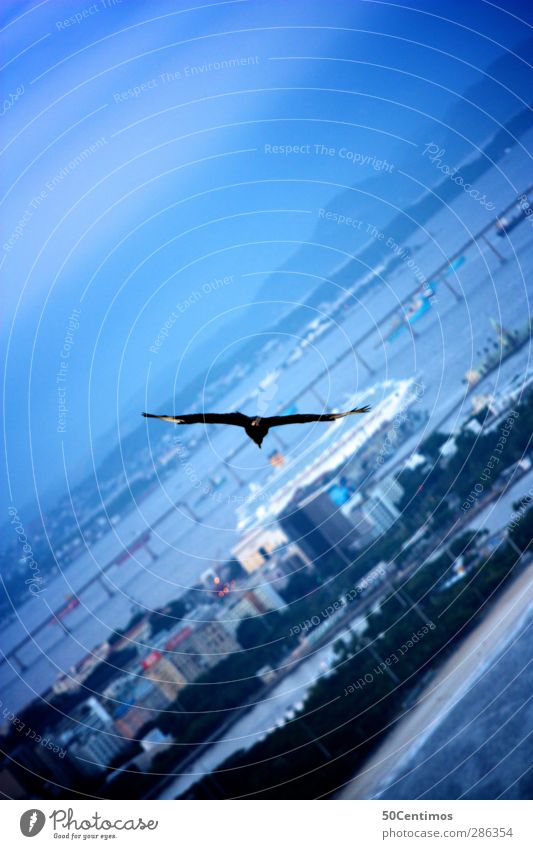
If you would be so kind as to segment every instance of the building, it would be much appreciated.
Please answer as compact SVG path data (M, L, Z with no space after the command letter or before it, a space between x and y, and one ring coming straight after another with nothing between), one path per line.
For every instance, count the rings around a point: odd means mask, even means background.
M264 527L256 527L246 533L232 550L232 554L237 560L246 572L251 573L262 567L271 557L276 550L288 542L288 539L282 528L275 524Z
M180 627L177 631L165 635L164 649L168 653L167 658L181 674L187 683L192 683L202 674L202 667L195 655L188 652L184 649L184 645L193 631L192 626Z
M399 504L404 494L403 488L394 477L390 476L383 480L372 489L370 493L372 497L387 500L395 506Z
M141 747L146 752L157 752L173 744L173 739L171 735L165 735L159 728L154 728L140 740Z
M306 568L312 566L312 562L300 546L295 543L288 543L276 557L272 566L279 575L289 576Z
M378 529L379 533L385 533L399 519L401 514L397 507L404 493L402 486L393 478L391 477L384 480L370 491L368 500L363 510L364 516Z
M152 650L141 662L144 673L164 695L170 701L174 701L177 697L180 690L188 684L187 679L170 659L157 650Z
M286 603L269 582L264 583L252 587L245 592L245 598L247 598L259 613L265 613L274 610L279 610L286 607Z
M327 491L323 488L303 497L297 495L278 518L279 523L291 541L297 544L314 564L323 557L337 553L348 553L355 538L353 525L341 510L334 504Z
M354 528L355 544L360 548L364 548L371 544L379 535L379 530L375 524L371 520L364 510L366 502L361 493L357 492L341 508L342 512L348 517Z
M139 674L137 665L137 671L120 677L113 682L103 693L103 697L107 699L106 706L111 714L116 727L125 737L134 738L145 723L155 718L159 712L167 707L173 699L168 696L151 678L144 674Z
M368 501L363 511L364 515L376 528L379 532L376 537L384 533L389 530L400 516L400 512L388 501L371 497Z
M238 594L236 599L231 601L228 605L224 605L218 613L217 618L225 629L235 638L241 621L245 619L258 617L259 613L258 609L254 603L245 595Z
M203 572L200 578L200 580L205 587L209 589L212 589L218 577L217 573L214 568L211 567Z
M287 586L291 577L303 571L312 569L312 562L298 545L289 542L282 550L276 552L274 556L269 560L268 564L262 571L265 583L268 583L270 587L278 593L282 592Z
M201 626L194 630L187 640L187 647L198 654L197 661L204 669L211 669L227 656L241 649L240 645L230 631L223 626L219 621L214 621L204 622Z
M132 740L136 739L139 732L148 721L153 718L150 713L137 706L132 706L119 713L115 716L115 725L118 731L126 738Z
M96 774L103 771L118 757L128 750L131 741L125 739L115 727L112 716L100 703L96 698L90 697L78 707L66 721L59 726L54 737L58 744L67 750L69 759L74 762L78 771L84 774Z
M196 680L207 670L213 667L228 655L242 648L234 637L240 620L225 604L217 613L217 618L213 620L213 606L208 604L196 608L191 614L195 620L191 625L181 626L174 631L161 633L154 642L153 649L141 662L145 677L149 679L153 685L169 702L174 701L183 688ZM252 606L252 615L257 615L258 610ZM246 606L245 615L249 615L250 606ZM130 700L138 703L139 699L132 696ZM235 619L235 623L225 622L226 617L228 620Z
M286 602L273 587L269 580L267 576L263 584L255 584L256 578L251 578L243 582L241 581L237 590L230 594L226 602L217 613L217 620L228 633L235 638L240 624L244 619L254 619L270 611L282 609L286 606Z
M122 700L115 707L113 714L114 725L125 738L136 739L139 732L146 723L156 718L160 711L168 707L172 700L146 676L140 676L133 684L130 678L128 689L122 692Z
M173 744L173 740L172 736L163 734L159 729L154 728L139 740L142 752L123 765L121 765L121 769L137 769L142 773L151 769L153 760L163 751L168 750Z

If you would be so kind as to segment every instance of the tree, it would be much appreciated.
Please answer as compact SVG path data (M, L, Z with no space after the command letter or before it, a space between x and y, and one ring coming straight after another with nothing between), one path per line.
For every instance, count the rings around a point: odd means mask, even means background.
M242 620L238 626L237 635L237 640L243 648L254 648L262 645L271 639L272 629L277 623L279 615L274 612L265 616L250 617Z

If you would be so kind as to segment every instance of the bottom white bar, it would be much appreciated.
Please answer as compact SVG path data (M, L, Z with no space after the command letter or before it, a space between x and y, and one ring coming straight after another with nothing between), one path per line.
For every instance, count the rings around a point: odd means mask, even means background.
M486 847L516 849L533 846L532 803L525 801L455 801L401 802L361 801L334 802L322 801L72 801L51 802L38 800L33 808L28 802L4 801L2 811L2 841L4 846L28 846L28 839L35 837L35 847L56 846L63 844L162 847L184 845L207 847L215 845L237 849L279 849L302 845L330 847L336 840L343 847L407 847L411 849L431 847Z

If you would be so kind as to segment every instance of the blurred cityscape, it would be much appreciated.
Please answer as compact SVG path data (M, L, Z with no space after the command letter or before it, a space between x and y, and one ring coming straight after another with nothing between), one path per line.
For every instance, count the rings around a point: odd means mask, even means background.
M427 370L412 378L371 384L364 394L373 411L348 428L336 422L314 437L313 449L289 460L291 434L275 435L268 458L271 469L261 487L251 480L245 497L216 496L232 476L238 490L246 485L225 458L197 499L171 504L143 530L131 533L131 503L144 506L153 491L190 472L199 437L193 428L177 439L172 430L161 430L148 448L144 431L142 451L131 453L126 486L113 454L99 477L100 494L83 485L75 491L77 528L67 501L58 506L45 538L12 511L6 582L12 591L3 598L5 664L13 671L4 698L2 787L11 796L93 795L119 798L180 792L193 797L219 798L242 791L242 772L224 772L195 781L194 763L239 723L262 710L272 730L242 746L221 745L215 768L230 751L232 766L249 767L244 787L261 795L278 775L282 797L292 779L301 797L327 794L351 775L390 721L411 703L436 670L425 662L450 653L494 593L529 565L533 509L528 506L533 486L530 437L533 425L533 375L515 363L530 336L493 322L483 365L470 368L463 377L462 416L451 433L446 427L454 412L448 409L438 426L429 428ZM205 525L210 503L235 510L234 543L212 560L188 589L165 586L166 602L153 608L146 582L158 574L158 528L180 515ZM127 621L110 632L86 599L99 593L103 610L115 597L120 574L137 569L144 577L145 603L130 604ZM330 318L312 322L288 360L258 386L259 395L304 355L309 340L329 330ZM213 398L228 388L237 390L246 372L256 372L276 347L268 343L245 369L236 369L212 387ZM48 664L24 691L19 684L31 675L39 645L47 648ZM338 697L351 687L358 694L357 715L369 711L361 725ZM289 763L270 760L288 741L292 749L315 741ZM494 396L487 378L509 360L510 375ZM85 548L108 552L108 561L93 569L79 554ZM337 304L323 304L321 314L349 313L350 292ZM282 688L308 663L308 688ZM66 670L52 663L54 646L63 658L68 639L73 662ZM96 626L102 637L87 653L84 641ZM418 633L408 657L398 658L399 647ZM307 390L321 404L320 373ZM354 757L343 753L348 724ZM14 599L20 604L18 617L7 618ZM299 409L300 393L284 409ZM175 552L171 573L179 570L180 556Z
M443 137L408 155L407 173L428 169L401 195L401 169L373 156L372 174L355 195L347 184L312 204L314 235L277 273L270 271L254 299L265 308L239 319L239 333L220 335L208 375L202 367L185 382L170 374L152 412L239 411L252 415L339 411L368 403L369 415L270 431L260 452L237 428L183 427L142 419L136 402L125 429L100 436L97 453L57 498L18 505L13 498L2 531L0 751L0 791L6 798L195 798L357 798L389 794L457 798L471 786L473 797L532 798L533 770L517 740L531 730L530 685L523 662L531 652L533 518L531 322L527 282L533 270L532 109L513 103L489 135L481 124L472 130L476 142L462 145L469 122L465 97L442 125ZM177 313L185 313L208 294L249 281L232 270L221 249L220 272L183 300ZM467 729L495 689L488 662L506 679L505 701L490 712L502 734L488 724L482 741ZM178 328L188 339L187 316L156 314L151 352L154 358ZM377 212L375 181L384 180L400 206ZM308 245L343 245L316 269ZM447 747L447 761L430 775L427 754ZM461 163L461 184L444 170L447 159ZM264 144L257 155L277 156L274 144ZM296 281L306 261L310 265L301 291ZM487 104L488 90L478 89L473 100ZM490 71L503 77L506 57ZM455 771L466 760L464 785Z

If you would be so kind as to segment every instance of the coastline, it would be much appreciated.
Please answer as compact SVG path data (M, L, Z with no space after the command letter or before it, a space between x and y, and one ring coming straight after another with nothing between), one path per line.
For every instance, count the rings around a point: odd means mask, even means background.
M503 592L501 597L443 666L406 714L392 730L359 772L330 798L339 799L377 799L387 788L449 713L481 676L520 630L533 607L533 560L529 559L522 571Z

